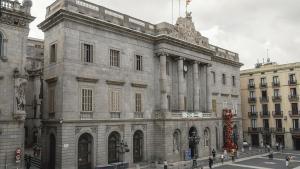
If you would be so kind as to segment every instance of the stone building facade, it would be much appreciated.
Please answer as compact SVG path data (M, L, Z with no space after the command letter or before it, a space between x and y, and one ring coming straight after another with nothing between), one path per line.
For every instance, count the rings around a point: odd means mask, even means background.
M279 65L272 62L268 62L264 64L258 64L255 68L241 71L241 93L242 103L243 123L244 137L248 142L254 146L269 145L274 146L278 143L283 145L287 149L293 149L300 150L300 140L299 119L300 115L298 105L299 107L299 82L296 81L300 78L300 63L294 63Z
M178 18L177 25L172 25L168 23L152 24L86 1L78 0L57 0L47 8L46 19L39 26L44 32L44 74L42 143L43 147L42 158L43 168L62 168L66 169L83 168L92 168L98 165L104 165L121 161L129 162L130 164L165 160L172 162L185 160L186 151L191 149L191 156L195 158L208 156L213 148L222 150L223 140L222 108L232 108L236 112L235 121L237 128L242 127L240 109L239 82L239 70L241 65L237 54L210 44L208 39L195 30L190 13L183 17ZM242 140L242 131L236 130L236 140L239 144ZM123 151L128 148L129 152Z
M22 159L24 152L24 123L26 115L25 109L26 105L25 96L25 91L27 80L25 69L26 48L29 29L29 23L34 19L30 14L30 9L32 5L31 0L24 0L21 5L18 1L2 1L1 5L0 28L0 169L9 168L21 168L24 163ZM16 158L16 150L21 149L21 155L20 160Z

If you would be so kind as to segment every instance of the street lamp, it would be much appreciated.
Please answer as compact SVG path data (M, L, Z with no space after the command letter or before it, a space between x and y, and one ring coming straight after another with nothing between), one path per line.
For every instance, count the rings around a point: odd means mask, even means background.
M118 144L120 145L116 145L118 146L118 151L121 155L122 153L122 162L126 161L124 160L125 154L125 153L130 151L128 147L128 145L124 140L120 140L122 141Z

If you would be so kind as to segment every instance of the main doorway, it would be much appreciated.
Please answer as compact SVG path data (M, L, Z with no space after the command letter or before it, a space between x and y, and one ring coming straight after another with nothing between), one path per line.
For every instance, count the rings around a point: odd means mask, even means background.
M78 169L91 169L92 167L92 145L93 139L91 135L87 133L83 133L79 138L78 145Z
M133 140L133 159L134 163L142 162L143 158L143 149L144 137L142 131L137 131L134 133Z

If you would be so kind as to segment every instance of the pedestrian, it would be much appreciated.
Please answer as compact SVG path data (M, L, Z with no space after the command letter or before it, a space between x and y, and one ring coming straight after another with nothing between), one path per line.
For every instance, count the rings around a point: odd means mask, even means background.
M31 156L28 156L25 161L26 167L26 169L30 169L31 165Z
M276 148L278 152L279 150L279 144L280 143L276 142Z
M213 164L213 160L209 155L209 168L212 169Z
M223 152L224 156L224 157L226 160L228 156L227 155L227 150L224 150L224 154Z
M220 156L221 160L221 162L223 166L224 158L224 154L221 154L221 158Z
M216 153L215 149L214 148L212 151L213 158L215 161Z
M168 169L168 164L166 160L164 160L164 169Z
M279 147L280 149L281 154L283 151L283 147L282 143L280 143Z

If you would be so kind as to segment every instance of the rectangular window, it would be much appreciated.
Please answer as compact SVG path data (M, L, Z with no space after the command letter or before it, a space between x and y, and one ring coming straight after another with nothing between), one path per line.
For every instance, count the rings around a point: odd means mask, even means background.
M295 129L299 129L299 119L293 119L293 128Z
M297 96L297 92L296 88L290 88L290 95L293 96Z
M276 128L281 129L282 127L282 119L276 119Z
M171 108L171 99L170 95L167 95L167 99L168 103L167 102L168 106L168 109L170 112Z
M268 104L262 104L262 108L263 114L268 114Z
M236 86L236 81L235 76L232 76L232 86Z
M187 99L188 98L184 97L184 110L187 111Z
M135 101L136 105L135 108L135 112L143 112L142 105L142 94L140 93L136 93L135 96Z
M116 67L120 67L120 51L115 50L111 49L110 52L110 66Z
M254 79L249 79L249 85L252 85L250 86L254 85Z
M224 74L222 74L222 81L223 85L226 85L226 75Z
M212 73L213 84L217 83L216 82L216 76L215 72L212 71L211 73Z
M276 97L280 96L279 93L279 89L274 89L274 97Z
M250 105L250 110L252 113L256 112L256 106L254 105Z
M249 94L250 99L251 98L255 98L255 92L254 91L250 91Z
M89 63L93 63L93 45L87 44L82 44L82 50L81 48L82 52L81 50L82 54L82 58L83 62Z
M298 114L298 103L293 103L291 104L292 110L292 114Z
M263 127L265 128L269 128L269 120L267 119L263 119Z
M251 119L251 127L253 128L257 128L257 120L255 119Z
M267 83L266 80L266 78L264 77L262 78L261 79L261 84L263 85Z
M48 107L49 113L55 113L55 87L53 86L50 87L49 85L48 94Z
M281 104L275 104L275 112L277 113L281 113Z
M212 102L212 111L216 113L217 111L217 104L215 99L213 99Z
M290 74L289 77L289 81L291 82L295 82L296 81L296 77L295 74Z
M110 112L121 112L120 107L120 91L118 90L114 90L110 92Z
M166 61L166 73L169 77L170 73L170 65L169 61Z
M136 70L138 71L142 71L143 69L143 57L139 55L136 55L135 60L136 58Z
M274 84L278 84L279 82L279 77L278 76L274 76L273 78L273 82Z
M265 90L263 91L262 92L262 98L267 98L267 91Z
M92 89L81 89L81 111L84 112L92 112L93 110L93 93Z
M55 63L57 59L57 44L52 44L50 47L50 63Z

